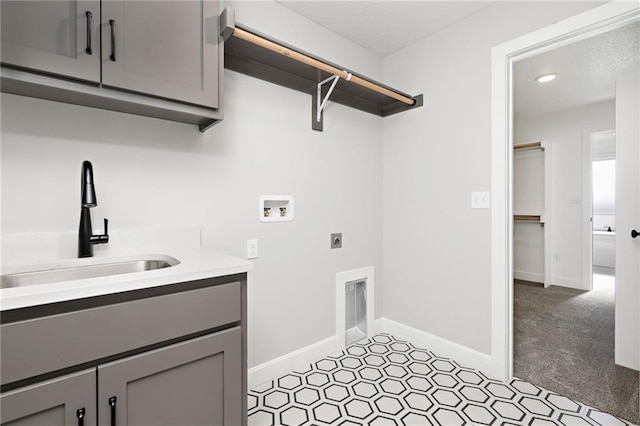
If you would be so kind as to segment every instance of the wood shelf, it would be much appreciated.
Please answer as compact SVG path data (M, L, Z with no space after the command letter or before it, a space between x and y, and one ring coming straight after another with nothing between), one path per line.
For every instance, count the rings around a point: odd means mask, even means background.
M537 142L523 143L525 144L514 145L514 150L538 149L544 149L544 147L541 141L535 141Z
M358 74L352 71L236 23L228 11L221 23L222 33L227 35L224 50L224 68L311 95L315 105L318 83L336 75L340 77L329 98L330 101L383 117L422 106L423 102L423 95L412 96ZM327 90L323 87L322 96L326 96ZM409 105L406 100L413 100L413 104Z
M539 223L543 223L542 216L538 215L514 215L514 221L527 222Z

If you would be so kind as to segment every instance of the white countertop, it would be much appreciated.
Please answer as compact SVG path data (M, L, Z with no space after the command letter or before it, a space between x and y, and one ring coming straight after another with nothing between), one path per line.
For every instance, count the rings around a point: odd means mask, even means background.
M6 274L80 265L98 261L120 262L135 259L149 259L154 257L170 256L181 262L177 265L161 269L61 282L0 289L0 311L15 309L84 298L174 284L182 282L248 272L253 269L253 264L248 261L217 252L199 248L172 252L119 256L99 257L79 259L64 259L51 262L42 262L29 266L21 266L3 267L2 274Z

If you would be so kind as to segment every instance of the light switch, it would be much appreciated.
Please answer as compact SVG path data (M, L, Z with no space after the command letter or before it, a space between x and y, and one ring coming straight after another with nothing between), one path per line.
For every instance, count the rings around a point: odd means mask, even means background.
M472 192L471 197L471 207L475 209L490 209L490 192Z

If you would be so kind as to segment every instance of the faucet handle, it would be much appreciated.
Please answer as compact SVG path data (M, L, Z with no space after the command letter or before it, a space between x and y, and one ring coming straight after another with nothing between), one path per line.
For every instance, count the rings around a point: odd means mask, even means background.
M104 218L104 234L100 236L100 243L104 244L109 242L108 225L108 219L106 218Z
M97 241L96 243L100 244L104 244L109 242L108 225L108 219L104 217L104 233L101 235L97 235Z
M90 242L93 244L104 244L109 242L108 227L108 219L104 217L104 233L102 234L92 235L90 238Z

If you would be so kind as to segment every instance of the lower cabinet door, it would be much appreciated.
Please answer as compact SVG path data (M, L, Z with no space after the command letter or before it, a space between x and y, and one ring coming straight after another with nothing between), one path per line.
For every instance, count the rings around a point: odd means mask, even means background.
M100 425L134 426L141 425L167 426L184 425L225 425L234 426L242 424L242 399L246 397L242 392L241 351L242 347L241 328L235 327L228 330L183 342L99 366L98 371L98 413Z
M96 386L96 370L93 368L76 373L6 392L0 395L0 419L2 425L21 426L96 426L95 392Z

